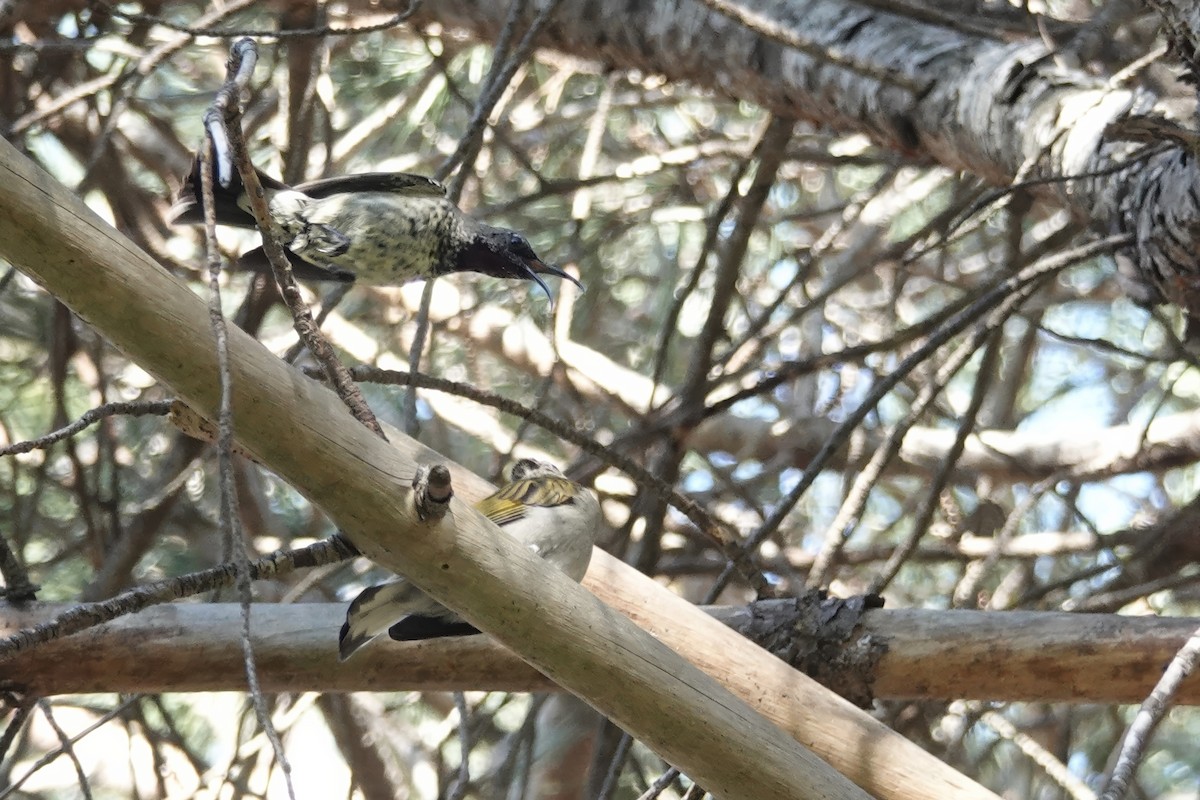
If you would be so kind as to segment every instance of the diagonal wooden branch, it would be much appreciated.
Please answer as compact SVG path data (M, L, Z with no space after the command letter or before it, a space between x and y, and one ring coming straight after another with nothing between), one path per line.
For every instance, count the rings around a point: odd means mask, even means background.
M733 797L746 788L761 797L864 797L863 793L716 683L499 532L465 502L456 498L447 517L431 525L418 522L403 475L411 475L415 461L431 461L430 454L414 442L392 449L354 421L331 393L287 366L247 336L231 330L230 353L239 438L243 446L323 507L362 551L380 563L406 575L473 622L490 631L559 682L577 692L714 791ZM204 414L211 416L216 405L215 355L203 305L186 286L162 270L5 142L0 144L0 171L11 188L0 204L0 255L18 265Z
M257 342L236 330L229 332L238 438L244 447L324 509L356 547L378 563L406 575L433 596L497 638L558 683L581 696L713 792L724 797L846 798L866 796L793 739L815 745L872 795L891 798L995 798L989 792L617 560L598 552L592 570L607 592L649 591L652 602L633 610L652 637L508 538L468 505L489 488L469 472L454 472L455 498L445 519L425 524L416 519L407 485L415 464L446 460L416 442L398 437L390 446L356 423L333 394L273 356ZM0 256L21 268L207 417L216 406L216 361L202 301L7 143L0 141L0 179L8 189L0 197ZM714 659L755 675L755 682L725 687L711 677ZM722 643L707 654L693 644L700 631ZM687 652L707 675L663 643ZM762 712L787 725L787 734L767 721Z

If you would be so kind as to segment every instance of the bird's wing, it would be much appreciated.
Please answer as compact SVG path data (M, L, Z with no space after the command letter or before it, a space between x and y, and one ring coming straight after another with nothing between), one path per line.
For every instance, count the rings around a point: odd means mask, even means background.
M204 218L201 194L201 161L198 154L193 163L192 170L187 175L173 205L168 213L168 222L173 225L192 224L204 224ZM249 228L257 227L253 214L241 206L239 201L244 189L239 173L235 170L229 186L223 186L214 178L214 195L216 220L218 224ZM289 189L287 185L256 168L256 174L267 193Z
M377 192L416 196L440 197L446 195L446 189L442 184L427 177L405 173L389 173L379 172L330 177L296 185L295 189L313 198L319 199L338 194L361 192Z
M300 280L315 281L329 281L343 283L355 282L356 273L339 267L323 267L307 262L291 251L285 250L295 278ZM263 247L259 246L241 255L238 263L241 268L271 275L272 270Z
M388 628L389 637L396 641L415 641L437 638L473 635L480 633L479 629L464 620L449 616L443 617L424 615L408 615Z
M341 660L345 660L358 649L393 625L401 617L411 614L433 617L450 613L406 580L401 579L367 588L362 591L349 606L346 618L339 635L339 651Z
M524 518L525 514L524 506L542 506L549 507L561 505L573 501L577 491L575 484L566 478L540 477L541 478L520 480L509 483L493 494L478 502L476 508L498 526L503 526Z

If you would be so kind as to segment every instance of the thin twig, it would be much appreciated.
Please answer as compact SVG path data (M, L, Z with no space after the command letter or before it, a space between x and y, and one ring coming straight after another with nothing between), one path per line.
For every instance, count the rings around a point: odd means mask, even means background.
M5 703L6 709L15 707L15 711L9 720L2 735L0 735L0 764L4 763L10 749L28 719L32 709L36 707L38 698L31 694L24 694L18 702L13 699L13 693L5 691Z
M22 629L0 640L0 661L39 644L76 633L152 606L236 585L238 567L231 563L225 563L208 569L163 580L128 590L108 600L74 605L53 619L29 628ZM296 570L335 563L358 555L357 549L339 534L301 548L277 551L249 563L248 575L254 580L263 580L288 574Z
M1115 766L1101 796L1101 800L1121 800L1127 792L1136 770L1141 763L1153 732L1161 722L1171 707L1173 698L1182 682L1195 671L1200 661L1200 629L1196 630L1176 654L1151 693L1142 704L1126 734Z
M491 66L484 83L484 89L476 103L468 126L455 150L434 172L434 179L443 180L457 165L459 171L447 187L447 197L456 204L477 157L482 141L482 133L488 117L519 67L529 56L536 38L561 0L551 0L540 11L517 45L511 58L505 59L513 36L526 4L526 0L515 0L510 7L508 17L494 48ZM428 334L433 279L426 282L422 295L409 354L409 373L419 373L421 358ZM417 428L416 403L416 386L410 384L403 400L403 420L406 431L414 436Z
M663 792L675 782L681 774L677 768L670 767L660 775L638 798L638 800L657 800Z
M242 180L246 198L260 231L264 251L270 263L284 300L292 315L297 334L324 369L333 387L355 418L382 438L387 439L372 411L324 336L320 333L293 277L291 267L277 235L261 183L249 158L241 128L240 94L245 90L257 58L257 47L251 39L241 39L231 48L230 77L220 90L205 120L206 129L222 128L228 137L229 148Z
M924 383L910 410L888 430L883 443L877 447L869 462L860 472L849 490L841 507L825 532L823 545L814 561L807 580L808 587L824 586L845 542L849 539L874 487L881 477L886 467L900 451L907 433L924 415L940 395L948 383L967 363L978 347L978 343L971 341L959 348L938 371L932 380ZM896 550L882 576L875 578L880 588L872 588L869 593L876 594L889 582L899 567L915 548L920 535L924 532L936 508L936 495L940 490L937 478L931 492L935 502L929 502L929 493L922 513L917 514L917 522L905 544ZM960 434L938 477L944 481L948 473L948 466L956 461L976 415L968 411L959 427ZM983 392L977 390L973 395L973 401L983 402Z
M922 536L927 532L939 505L941 494L950 481L970 435L975 431L980 411L987 396L999 357L1001 341L1000 336L992 331L980 364L971 398L958 423L955 438L925 494L910 533L892 553L877 576L871 582L866 594L880 594L898 574L902 566L916 550ZM936 392L929 386L922 388L920 402L929 397L929 403L919 402L922 414L951 379L973 355L979 337L965 345L939 370L933 382L938 385ZM1006 320L1011 314L1004 314Z
M1017 747L1073 800L1096 800L1096 795L1084 782L1074 775L1066 765L1038 742L1035 738L1021 731L1003 714L993 711L984 711L979 718L981 723L988 726Z
M964 330L982 315L1022 288L1056 273L1080 261L1102 254L1129 243L1129 235L1116 235L1097 240L1076 248L1046 257L1014 275L998 281L965 308L945 322L919 347L873 388L863 401L835 430L808 464L796 485L776 506L772 514L748 538L746 546L755 549L777 530L787 516L811 486L826 465L878 403L914 369L947 342ZM733 572L727 567L710 591L717 591L727 585Z
M233 557L242 611L242 646L245 672L249 690L260 724L274 747L290 798L295 799L290 763L277 732L274 728L258 678L258 672L250 634L250 606L253 596L249 568L250 555L239 515L233 460L233 391L227 327L221 306L220 278L222 258L216 238L216 217L213 187L213 154L218 150L207 139L201 151L201 186L205 223L205 237L209 283L208 304L209 318L216 344L219 394L217 446L221 527ZM206 123L221 114L219 104L226 101L226 130L236 124L237 131L232 138L240 134L240 118L231 119L227 109L239 109L237 98L248 82L257 60L257 53L248 39L242 39L232 49L227 65L229 76L214 106L206 116ZM206 130L212 130L216 125L206 124Z
M0 536L0 577L3 577L4 585L0 590L0 597L14 603L21 603L35 599L36 592L41 588L30 580L28 573L21 561L13 550L4 536Z
M68 757L74 768L82 797L86 800L92 800L92 795L87 774L75 750L71 738L56 720L50 703L45 698L37 700L37 706L60 742L60 752Z
M37 449L45 449L62 440L71 437L103 419L117 415L137 416L156 415L165 415L170 412L172 401L160 401L112 402L90 409L70 424L35 439L19 442L0 448L0 456L16 455L30 452Z
M69 739L65 745L40 757L23 775L16 779L11 781L9 785L0 789L0 800L11 796L16 793L25 782L34 774L66 752L66 748L72 746L93 732L99 729L121 714L128 708L140 700L141 695L135 695L108 712L82 731Z
M446 796L448 800L462 800L466 795L469 788L470 781L469 758L472 746L470 731L470 711L466 701L465 692L457 691L453 693L455 706L459 716L458 725L458 731L460 750L460 758L458 771L454 781Z
M5 136L12 139L42 121L58 115L71 105L119 86L132 76L138 76L137 81L154 72L161 63L195 40L190 36L182 35L158 45L126 70L115 73L106 74L61 93L54 98L38 104L37 108L21 117L12 126ZM198 20L205 26L253 5L260 0L235 0L205 13ZM136 90L138 82L126 86L126 96Z
M621 736L610 760L609 767L597 796L597 800L610 800L616 793L621 775L633 741L632 737L627 733L622 732Z

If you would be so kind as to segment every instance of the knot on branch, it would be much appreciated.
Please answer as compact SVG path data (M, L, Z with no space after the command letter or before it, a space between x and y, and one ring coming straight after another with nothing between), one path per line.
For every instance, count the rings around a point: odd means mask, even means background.
M887 644L878 637L855 632L865 611L884 606L883 598L873 594L853 596L845 599L830 597L823 591L811 591L799 597L759 601L750 605L750 618L742 627L743 633L772 653L846 699L867 709L874 703L873 686L877 662L887 650Z
M420 466L412 482L414 494L414 505L419 518L423 520L437 520L445 515L449 507L449 503L453 495L453 490L450 471L443 463L431 466Z
M41 590L41 585L32 583L21 575L21 579L13 580L9 586L0 587L0 600L19 606L36 600L37 592Z

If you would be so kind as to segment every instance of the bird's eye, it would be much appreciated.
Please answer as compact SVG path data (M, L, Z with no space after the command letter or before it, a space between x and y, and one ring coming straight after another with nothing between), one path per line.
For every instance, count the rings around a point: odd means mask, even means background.
M511 233L509 238L508 249L515 254L527 258L534 258L536 257L529 243L521 234Z

